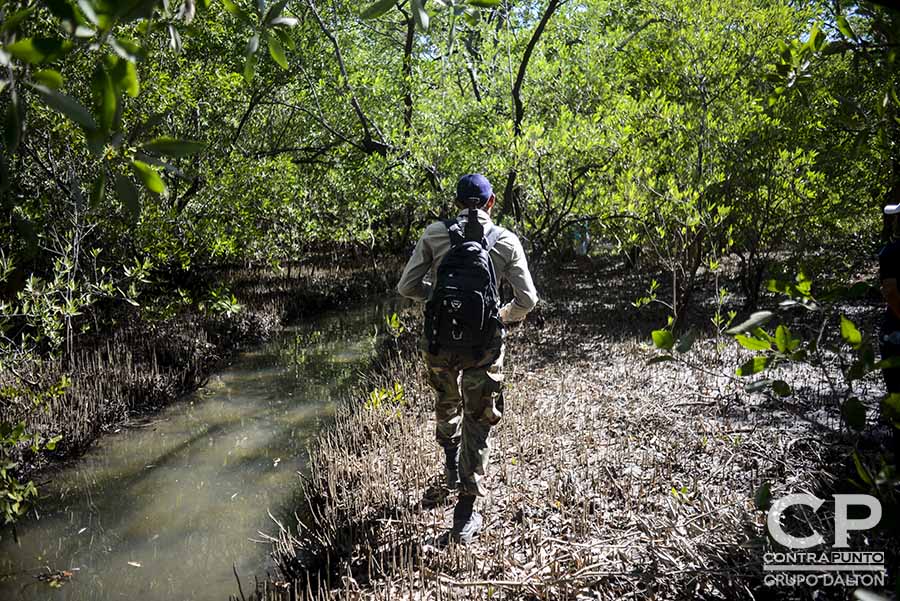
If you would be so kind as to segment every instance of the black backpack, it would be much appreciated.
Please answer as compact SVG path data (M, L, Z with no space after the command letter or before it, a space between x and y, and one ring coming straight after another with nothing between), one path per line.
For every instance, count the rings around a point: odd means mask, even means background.
M464 232L459 220L444 220L450 236L450 249L438 266L433 293L425 308L425 335L430 353L435 354L442 350L461 352L471 352L474 357L478 358L493 339L500 324L498 284L490 256L490 252L503 230L493 225L486 233L478 221L476 210L469 211Z

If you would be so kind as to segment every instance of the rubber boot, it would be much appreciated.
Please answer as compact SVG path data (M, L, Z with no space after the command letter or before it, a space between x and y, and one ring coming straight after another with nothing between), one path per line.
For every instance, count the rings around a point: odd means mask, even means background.
M453 518L453 526L450 532L450 539L455 542L465 545L472 543L475 538L479 535L483 524L483 519L481 515L473 509L476 497L472 495L461 495L454 509Z

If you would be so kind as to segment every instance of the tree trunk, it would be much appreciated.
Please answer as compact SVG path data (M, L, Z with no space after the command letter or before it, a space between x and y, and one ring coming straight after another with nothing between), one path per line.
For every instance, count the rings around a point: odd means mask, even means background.
M524 107L521 97L521 91L529 62L534 50L550 19L561 4L561 0L551 0L544 12L540 21L533 32L524 52L511 93L512 93L514 121L514 138L518 138L521 133L521 126L524 116ZM498 208L498 216L503 216L512 210L517 224L522 224L521 208L515 186L517 175L516 169L512 168L508 173L502 205Z

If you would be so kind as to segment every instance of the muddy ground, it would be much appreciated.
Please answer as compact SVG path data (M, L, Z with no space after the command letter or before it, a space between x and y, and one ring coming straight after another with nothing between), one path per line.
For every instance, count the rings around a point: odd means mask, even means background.
M694 315L694 325L705 334L679 362L647 364L657 353L649 342L651 331L665 324L665 312L652 306L637 310L627 300L642 295L651 278L615 265L565 270L542 282L542 308L507 336L506 412L493 434L493 450L487 484L491 494L479 503L486 525L478 543L441 550L435 540L449 527L455 495L441 496L442 454L433 440L432 396L415 353L416 313L403 316L407 328L384 366L340 412L335 423L311 450L312 472L301 481L308 506L298 508L299 524L284 524L273 545L286 579L265 584L256 594L268 598L443 599L463 598L586 599L693 599L848 598L849 589L773 588L764 586L762 564L765 551L773 549L755 496L766 483L773 498L803 490L827 499L835 491L859 492L847 480L855 475L849 455L856 446L865 462L875 463L889 434L877 421L877 403L884 390L876 374L856 383L856 394L869 409L867 427L860 436L842 424L835 395L820 371L805 366L784 366L771 375L791 382L795 391L784 399L768 391L749 394L734 369L753 354L714 332L707 310ZM896 566L897 533L886 527L851 539L857 548L888 551L888 564ZM844 308L864 331L871 331L880 309L871 297ZM814 526L830 540L829 511L788 516L788 528ZM372 401L370 391L402 384L403 399ZM728 298L725 309L741 307L739 298ZM796 332L812 326L800 318Z

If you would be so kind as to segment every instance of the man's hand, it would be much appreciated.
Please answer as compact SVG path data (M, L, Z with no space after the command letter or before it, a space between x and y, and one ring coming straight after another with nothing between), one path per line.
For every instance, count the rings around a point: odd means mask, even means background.
M508 321L508 319L511 303L508 303L499 309L499 318L502 324L507 328L511 326L513 322Z

